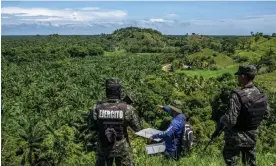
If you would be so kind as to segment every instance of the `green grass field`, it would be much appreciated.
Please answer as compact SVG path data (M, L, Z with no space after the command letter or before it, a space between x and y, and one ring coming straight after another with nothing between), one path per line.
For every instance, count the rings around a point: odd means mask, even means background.
M221 76L223 74L228 72L229 73L233 74L238 70L238 66L236 65L232 65L232 66L225 68L213 71L214 70L179 70L175 72L177 72L184 73L190 76L194 76L197 75L202 76L206 78ZM276 71L274 71L274 72L266 74L257 75L255 79L255 82L264 88L267 89L272 92L276 92Z
M120 50L120 51L109 52L105 51L104 54L104 56L122 56L128 54L130 53L128 53L124 50Z
M222 68L227 67L233 65L233 61L229 56L222 54L218 54L217 58L216 56L215 59L216 65L218 68Z
M219 68L223 68L228 66L233 65L233 61L232 58L222 53L217 52L211 49L206 48L204 49L201 50L203 51L195 53L188 56L188 58L193 58L193 59L198 57L207 56L213 56L216 63L216 66ZM217 56L214 56L215 55Z
M258 75L257 75L255 80L257 80L255 81L263 87L267 89L272 92L276 92L276 71L274 71L274 72L266 74Z
M258 48L258 50L265 51L270 49L270 46L275 52L276 50L276 38L274 37L275 38L271 38L270 40L262 38L261 39L260 41L259 41L255 44Z
M262 55L264 55L265 52L260 51L256 52L250 51L244 51L238 50L236 54L237 55L241 57L247 57L250 61L254 61L255 59L255 61L260 59Z
M241 57L247 57L250 61L254 61L259 60L261 56L263 56L266 52L270 50L270 47L275 53L276 49L276 38L272 38L269 40L263 37L261 37L257 42L253 41L252 48L256 48L256 51L238 50L236 50L236 55L240 56Z
M179 72L183 73L182 72L188 75L192 76L197 75L202 76L206 78L221 76L223 74L228 72L229 73L233 74L238 70L238 66L236 65L232 65L230 66L216 70L201 70L197 69L193 70L179 70L175 72Z

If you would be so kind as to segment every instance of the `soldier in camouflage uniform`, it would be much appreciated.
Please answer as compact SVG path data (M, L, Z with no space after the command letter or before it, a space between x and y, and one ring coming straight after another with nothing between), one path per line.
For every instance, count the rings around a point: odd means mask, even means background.
M98 102L92 110L93 115L93 119L98 133L97 150L97 157L96 166L112 166L113 160L115 159L116 166L135 166L131 154L131 150L127 132L127 127L129 126L136 132L141 130L141 126L134 108L121 100L121 88L118 78L111 78L106 80L106 88L107 102Z
M239 69L237 73L234 74L238 76L238 83L241 89L232 91L229 103L229 108L227 112L220 118L220 123L225 126L225 145L223 151L224 160L228 166L237 165L240 154L242 154L242 160L243 164L248 164L251 166L256 166L256 143L258 136L258 128L263 119L265 119L270 116L268 103L267 98L263 93L263 91L255 86L253 82L256 72L255 66L251 65L244 65L239 67Z

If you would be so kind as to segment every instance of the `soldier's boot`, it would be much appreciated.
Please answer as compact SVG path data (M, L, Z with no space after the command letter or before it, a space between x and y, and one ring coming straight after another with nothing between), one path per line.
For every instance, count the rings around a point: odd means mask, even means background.
M238 162L239 160L240 150L237 146L237 148L234 148L230 146L225 145L223 150L223 154L224 160L227 166L235 166L239 165Z
M101 157L98 156L95 166L106 166L106 162L105 158Z
M134 163L132 158L130 154L126 154L115 158L115 160L116 166L135 166L135 163Z
M112 166L114 158L106 158L106 157L102 155L98 155L98 156L95 166Z

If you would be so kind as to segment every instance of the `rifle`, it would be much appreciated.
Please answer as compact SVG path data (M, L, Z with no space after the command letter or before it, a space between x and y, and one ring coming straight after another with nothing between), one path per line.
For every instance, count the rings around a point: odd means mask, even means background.
M126 95L123 99L123 101L127 103L128 104L133 104L133 101L129 95Z
M226 127L221 124L218 124L216 129L214 133L212 135L211 139L205 147L203 151L205 152L208 146L213 142L215 138L219 137L224 130L225 128Z

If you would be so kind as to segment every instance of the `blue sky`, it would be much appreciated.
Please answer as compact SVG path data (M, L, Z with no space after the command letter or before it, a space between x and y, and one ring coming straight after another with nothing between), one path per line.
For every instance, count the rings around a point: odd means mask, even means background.
M276 32L276 2L211 2L115 2L73 2L75 1L45 2L34 1L28 2L2 2L1 18L2 22L2 35L24 35L47 34L59 33L60 34L82 34L87 35L91 34L110 33L119 28L134 26L145 28L153 28L165 34L171 34L180 35L188 33L195 33L211 35L249 35L251 31L256 32L262 32L269 34Z

